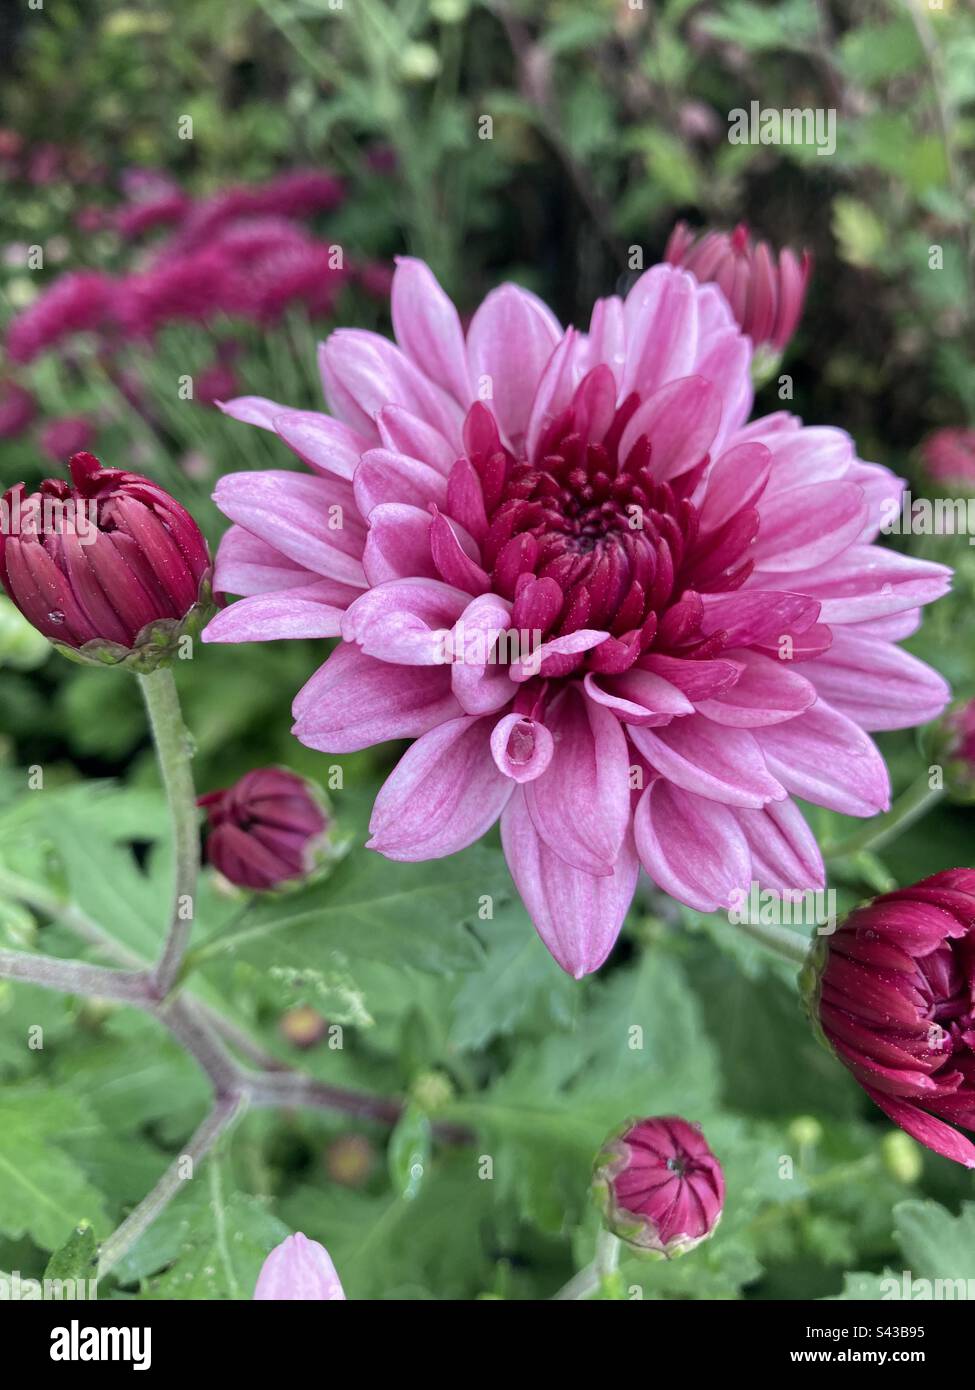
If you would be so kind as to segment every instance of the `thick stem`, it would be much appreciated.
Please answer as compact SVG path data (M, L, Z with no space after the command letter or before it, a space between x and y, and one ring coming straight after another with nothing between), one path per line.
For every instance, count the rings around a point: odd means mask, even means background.
M601 1229L597 1238L593 1260L564 1285L553 1297L553 1301L579 1300L598 1290L605 1279L612 1275L618 1269L622 1248L620 1240L606 1229Z
M165 997L177 980L192 930L196 887L200 864L200 852L195 793L191 768L191 742L182 719L175 681L171 669L163 667L149 675L139 677L151 725L171 819L175 865L174 895L168 935L160 958L154 970L154 981L160 997Z
M864 850L874 851L888 843L918 820L943 797L943 789L930 787L929 775L926 770L894 803L888 813L872 819L857 831L837 843L823 847L823 856L826 860L845 858Z
M177 1192L181 1184L194 1174L197 1163L205 1156L232 1122L244 1104L244 1097L238 1093L219 1098L214 1107L196 1131L185 1149L173 1162L156 1185L103 1244L100 1250L98 1278L105 1277L154 1221ZM186 1159L191 1159L190 1174L186 1173Z
M147 973L142 971L122 971L76 961L0 948L0 978L16 980L67 993L147 1005L151 998L151 982Z

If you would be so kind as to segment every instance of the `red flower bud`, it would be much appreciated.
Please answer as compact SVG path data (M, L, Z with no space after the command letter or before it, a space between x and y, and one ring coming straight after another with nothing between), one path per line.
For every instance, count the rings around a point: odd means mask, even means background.
M636 1250L655 1253L668 1258L685 1253L712 1235L721 1217L725 1193L724 1175L717 1159L711 1151L699 1128L678 1117L657 1117L628 1122L623 1131L609 1140L597 1158L593 1185L608 1229Z
M782 250L777 259L767 242L752 240L746 224L739 224L732 233L709 231L698 239L684 222L675 225L665 251L665 261L688 269L700 283L715 282L722 291L738 323L756 347L767 344L778 353L783 352L798 325L812 268L812 255L804 250L801 261L789 247Z
M326 845L326 834L330 823L315 790L306 780L287 770L273 767L251 770L230 788L199 797L198 804L206 809L210 830L206 848L208 861L233 884L263 892L310 874Z
M975 1145L953 1126L975 1130L975 870L961 868L940 872L911 887L882 895L852 913L834 934L824 937L803 984L828 1045L879 1107L906 1132L936 1153L975 1168Z
M0 582L26 618L63 651L97 663L122 664L145 672L173 655L179 637L198 628L209 615L211 564L206 542L188 512L154 481L119 469L104 468L91 453L77 453L68 461L72 481L45 479L36 493L28 496L20 483L0 498Z

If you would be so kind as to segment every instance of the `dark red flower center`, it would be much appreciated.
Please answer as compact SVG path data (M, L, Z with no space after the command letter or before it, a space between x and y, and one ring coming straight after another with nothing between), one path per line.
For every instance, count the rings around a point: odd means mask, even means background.
M608 632L611 638L574 658L574 666L609 673L624 672L649 650L699 658L710 657L722 647L723 634L702 634L703 593L737 590L753 569L746 553L759 528L756 510L744 509L725 526L702 535L698 508L691 499L708 465L709 455L685 461L684 469L664 482L654 476L654 443L648 434L629 439L626 430L641 402L635 393L620 405L597 439L591 438L580 389L572 405L548 424L529 457L515 457L501 442L493 417L482 405L472 408L465 429L469 463L479 479L484 500L480 555L494 592L513 602L513 626L540 630L545 641L588 629Z

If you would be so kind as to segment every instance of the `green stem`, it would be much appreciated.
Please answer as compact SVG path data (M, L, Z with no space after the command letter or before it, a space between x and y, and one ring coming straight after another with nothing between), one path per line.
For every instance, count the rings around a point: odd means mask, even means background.
M244 1103L241 1095L234 1094L219 1098L183 1151L173 1162L156 1185L103 1244L100 1250L98 1278L103 1278L128 1252L144 1232L150 1227L184 1182L194 1175L197 1163L206 1155L235 1118ZM191 1160L189 1175L185 1170L187 1158Z
M615 1273L618 1268L623 1246L617 1237L605 1229L601 1229L597 1238L594 1256L591 1262L570 1279L553 1297L554 1301L578 1300L586 1298L599 1289L605 1280Z
M888 843L916 821L941 799L944 791L940 788L931 788L928 774L926 770L920 777L897 798L889 811L883 815L872 819L848 837L832 845L825 845L822 852L825 859L845 858L864 850L874 851Z
M803 966L806 962L810 947L809 939L791 929L776 925L751 922L742 922L736 925L744 932L789 963Z
M195 908L194 900L200 864L200 851L195 794L191 766L191 742L181 714L176 684L171 669L163 667L148 675L139 677L151 725L172 825L175 866L174 894L168 935L162 953L154 971L154 982L160 998L168 994L177 980L191 933Z

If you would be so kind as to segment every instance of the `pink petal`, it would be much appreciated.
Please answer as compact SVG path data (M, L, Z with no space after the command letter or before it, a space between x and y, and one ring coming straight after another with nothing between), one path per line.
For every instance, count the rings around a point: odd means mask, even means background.
M460 542L453 522L437 511L430 526L430 547L436 569L440 577L447 583L470 594L481 595L490 589L490 576L466 553Z
M830 650L808 667L808 674L817 691L834 708L868 731L907 728L926 723L940 714L950 699L950 689L942 677L921 661L887 641L863 635L857 627L837 627Z
M467 345L469 369L475 397L487 400L500 427L514 448L520 448L527 428L533 400L545 366L562 336L561 326L548 309L536 296L508 283L492 291L476 311L469 327ZM490 387L490 394L485 398L484 387Z
M472 715L492 713L507 705L519 689L509 677L507 665L498 658L503 654L494 649L499 635L505 643L505 655L509 654L506 636L511 626L510 604L495 595L486 594L473 600L462 613L452 633L453 664L451 670L451 680L454 693L465 712ZM520 643L522 635L515 633L515 637Z
M786 722L809 707L816 700L816 690L812 684L781 661L749 651L737 651L730 654L744 667L737 682L718 697L697 702L699 711L719 724L742 728L751 728Z
M361 588L366 581L359 556L364 542L364 528L344 480L310 477L281 470L267 470L226 475L217 482L213 500L226 516L260 537L286 557L316 574ZM330 527L332 519L342 524Z
M588 339L589 367L605 364L611 369L618 388L625 362L625 331L623 302L617 295L596 301L592 311Z
M358 647L342 642L296 696L293 707L295 722L292 732L306 746L330 753L353 752L391 739L416 738L462 712L450 689L450 676L447 667L394 666L365 655Z
M609 709L623 722L651 727L666 724L674 717L694 713L694 705L676 686L647 670L634 667L623 675L598 677L589 672L585 677L583 684L588 697Z
M612 873L630 818L629 759L625 736L616 717L584 697L576 687L569 686L550 704L544 721L555 739L555 754L543 774L525 787L526 802L535 827L551 849L565 861L587 873L601 875Z
M450 396L426 377L393 343L378 335L357 329L341 329L332 333L320 349L319 358L326 398L331 413L371 440L376 436L375 421L380 411L389 404L402 406L434 427L459 451L463 410Z
M323 638L339 636L344 609L317 597L322 591L316 583L299 588L243 598L217 613L201 635L204 642L246 642L304 638Z
M468 601L469 595L437 580L420 578L392 580L371 589L358 597L345 613L342 623L342 635L345 641L358 643L365 654L386 662L409 665L443 665L448 661L447 636Z
M632 898L640 868L630 834L626 835L612 873L595 877L569 865L549 847L537 833L524 801L524 788L513 794L501 818L502 842L507 862L516 886L546 947L560 966L577 980L599 968L613 948Z
M444 476L448 476L457 456L457 451L438 430L421 418L398 406L387 406L380 411L377 420L381 443L387 450L420 460Z
M627 338L626 359L620 390L621 400L635 391L644 399L668 382L691 375L694 371L698 340L697 283L691 275L667 265L653 266L638 279L627 295L624 308Z
M787 792L768 768L760 746L748 731L721 727L698 714L653 731L643 727L628 726L629 737L652 768L680 787L704 797L731 805L758 809L768 801L783 799Z
M749 554L758 568L780 574L800 572L829 562L852 544L863 529L867 513L867 504L862 490L855 483L829 482L794 489L787 492L764 496L758 504L761 528Z
M229 417L239 421L257 426L275 433L274 418L290 408L267 398L256 396L242 396L228 401L218 402L218 408Z
M747 891L751 878L751 862L747 844L734 813L723 805L678 789L659 777L644 792L635 811L634 829L637 851L644 868L659 887L679 901L705 913L732 906L736 890Z
M499 720L492 731L490 743L493 758L500 771L517 783L532 781L543 773L551 761L554 750L554 741L551 733L543 723L523 715L511 714Z
M813 625L819 615L819 602L802 593L743 590L727 594L703 595L704 613L701 630L706 634L722 631L726 634L725 643L730 647L745 647L761 644L775 645L782 636L795 631L801 632Z
M370 442L340 422L322 414L310 411L288 411L276 415L273 422L275 431L302 461L318 472L352 480L362 452L370 447Z
M949 1125L922 1110L917 1104L885 1095L874 1088L864 1086L866 1093L890 1119L918 1142L934 1152L963 1165L967 1168L975 1168L975 1144Z
M299 585L310 578L309 572L302 566L288 559L278 551L240 526L231 526L220 541L215 565L214 586L217 592L247 595L258 594ZM350 588L349 592L353 597L356 591Z
M741 671L740 663L724 659L706 660L696 660L681 658L651 652L640 659L639 667L654 673L676 687L693 703L705 699L716 697L735 683Z
M817 889L825 884L825 872L819 846L796 803L790 798L783 801L767 803L761 810L738 809L735 813L748 845L751 856L753 876L763 888L781 892L790 889Z
M566 672L573 668L574 658L606 641L610 635L606 632L588 629L579 629L565 636L552 639L532 649L530 655L523 655L521 660L512 662L510 672L512 680L525 681L541 672L545 675L552 676L565 673L558 669L558 664L564 660Z
M441 507L446 507L446 480L441 473L420 460L379 448L366 451L357 469L353 484L356 503L361 514L368 519L374 507L387 503L403 503L426 510L431 502Z
M771 457L767 448L759 444L743 444L725 451L712 466L707 476L704 495L700 508L700 525L702 534L713 531L742 510L753 506L764 492L771 471Z
M811 708L786 724L767 727L757 733L770 770L793 795L847 815L871 816L889 808L890 789L886 766L875 745L857 725L820 699Z
M581 364L578 334L570 327L552 352L545 366L532 401L525 438L524 455L531 460L535 459L540 438L551 423L570 406L581 378Z
M366 845L392 859L410 861L439 858L467 847L481 837L496 821L513 790L513 782L498 770L490 749L491 719L463 717L451 720L422 736L407 750L377 795L370 823L371 838Z
M264 1262L258 1278L253 1297L257 1301L289 1300L320 1301L344 1300L346 1296L333 1263L324 1247L299 1233L290 1236L271 1251Z
M654 481L667 481L687 471L706 457L721 419L721 399L712 384L697 375L669 382L642 403L624 429L619 446L619 457L625 460L636 441L645 434L651 441L651 466Z
M414 577L439 578L430 552L430 535L431 517L427 511L405 503L387 503L375 506L369 514L367 535L363 556L364 573L371 585L378 586L391 580Z
M391 290L391 310L394 332L399 345L416 366L464 407L471 403L472 395L468 378L464 336L457 310L425 262L409 257L398 257Z
M917 608L943 595L950 586L952 573L946 566L913 558L888 548L875 545L854 544L828 564L795 577L798 586L821 601L821 619L826 624L859 623Z

